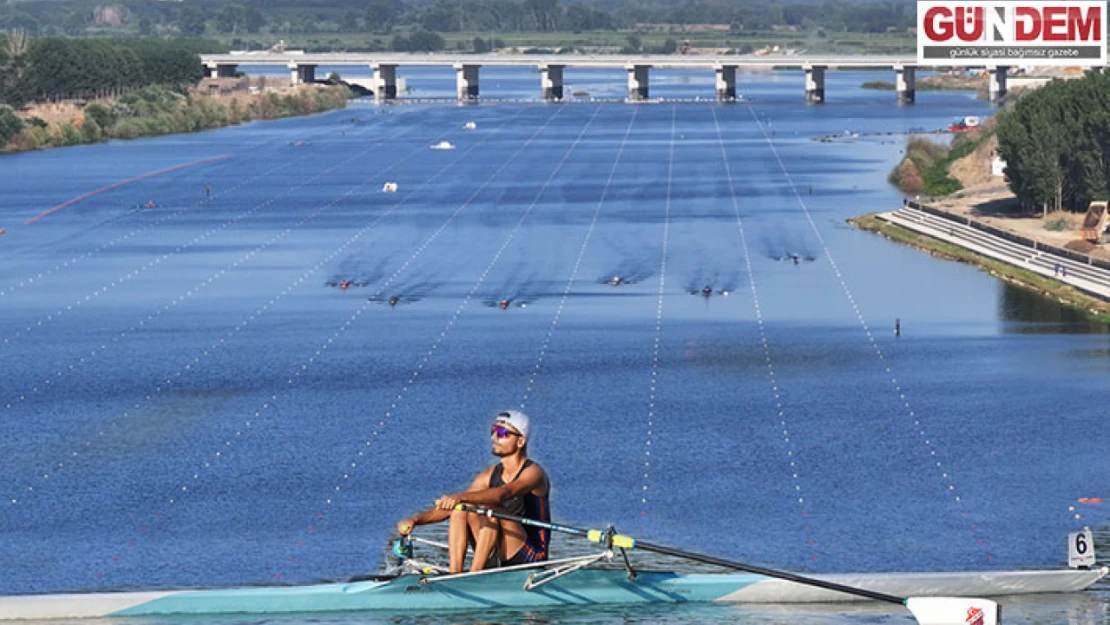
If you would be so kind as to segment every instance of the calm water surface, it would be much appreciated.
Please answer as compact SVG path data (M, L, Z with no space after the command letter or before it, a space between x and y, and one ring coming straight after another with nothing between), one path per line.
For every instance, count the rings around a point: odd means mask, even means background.
M962 93L918 93L918 105L898 108L891 93L858 90L873 74L832 72L825 106L805 106L798 74L742 74L743 104L622 103L352 106L334 113L203 133L9 156L0 159L0 372L0 550L5 562L0 594L308 582L375 571L395 521L460 488L489 461L486 427L495 410L517 405L537 423L531 452L553 476L554 517L571 525L606 525L658 542L799 572L1012 569L1062 566L1067 533L1090 525L1107 551L1108 504L1079 504L1077 499L1110 495L1110 431L1104 424L1110 365L1108 329L964 265L944 262L845 225L845 217L898 206L901 198L884 181L903 149L904 136L844 136L938 128L957 115L990 114L988 106ZM809 623L908 622L910 616L878 605L847 609L702 606L399 617L356 615L209 620L218 623ZM1080 595L1006 600L1008 622L1084 625L1110 622L1106 587ZM539 79L529 71L483 71L483 94L532 98ZM654 96L711 96L711 77L660 73ZM410 82L433 95L451 94L453 74L412 71ZM25 223L55 206L107 185L216 156L226 158L133 180ZM623 88L623 73L567 77L598 92ZM582 549L563 540L556 553ZM427 149L446 139L456 150Z

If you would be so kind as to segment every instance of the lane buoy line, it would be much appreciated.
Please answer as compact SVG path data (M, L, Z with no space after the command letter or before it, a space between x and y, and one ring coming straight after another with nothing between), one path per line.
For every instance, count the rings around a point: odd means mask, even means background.
M653 432L656 426L657 391L659 382L659 365L664 306L666 265L669 249L670 223L673 189L673 173L676 127L676 113L677 105L671 104L671 123L667 167L667 182L664 209L659 274L657 290L649 389L645 416L646 426L644 430L643 457L643 478L640 495L640 507L641 519L647 516L650 502L649 491L653 474L651 456L653 440ZM641 531L645 528L641 522Z
M230 454L236 444L236 439L240 439L250 432L267 411L275 407L281 394L275 393L247 418L229 438L213 452L204 455L208 458L177 488L160 504L171 508L181 501L200 480L202 475L218 466L217 462ZM549 124L560 111L556 110L546 122L519 148L424 241L381 287L380 294L395 280L442 234L459 213L470 205L474 200ZM374 297L363 299L360 306L326 339L320 342L312 355L302 364L296 367L284 386L291 387L303 373L307 372L310 366L318 361L373 304ZM404 202L466 157L472 149L487 139L483 139L466 151L432 178L406 196ZM164 510L156 509L151 515L151 523L166 518ZM139 536L149 536L150 524L139 527ZM126 542L124 546L129 548L136 546L137 540L133 539ZM121 562L120 554L111 557L109 563ZM103 579L103 573L98 571L93 577ZM365 442L369 446L376 435ZM318 267L310 271L305 277L316 271ZM314 531L310 525L305 531Z
M138 410L144 402L149 402L173 385L175 380L196 368L202 360L221 348L226 342L268 311L342 251L360 239L387 217L406 204L408 200L434 180L448 168L444 169L396 203L326 256L314 266L291 283L281 292L234 326L202 353L187 361L155 388L153 393L146 394L142 400L107 425L99 428L95 437L86 440L64 457L70 459L78 457L83 453L88 453L96 439L103 438L132 418L131 410ZM42 480L50 480L67 465L64 459L50 464L51 469L37 475ZM34 493L34 482L21 489L20 494L10 497L10 504L27 503L27 493ZM381 174L375 172L360 185L338 197L325 207L333 205L371 182L373 177ZM483 139L464 152L456 162L483 143ZM419 153L422 149L412 149L411 154ZM305 219L297 227L309 220Z
M179 170L217 162L231 158L230 154L224 154L177 165L142 174L131 178L113 183L83 194L57 205L25 221L23 225L30 225L46 217L83 200L100 194L110 190L131 184L135 182L154 177Z
M198 282L184 292L150 313L133 325L118 333L69 364L57 369L54 374L46 377L41 383L21 392L4 404L6 410L14 409L24 402L50 389L52 384L57 385L63 377L78 370L81 366L90 364L110 346L114 346L138 331L147 329L164 314L174 309L180 304L197 295L235 269L245 264L289 235L315 219L341 201L369 184L372 180L368 179L329 202L322 205L295 224L274 235L270 239L249 251L233 262ZM379 176L388 172L417 154L420 150L412 149L402 157L394 160L384 169L369 175ZM247 323L241 323L227 336L229 337L246 327ZM395 206L381 216L378 221L395 210Z
M13 340L29 334L90 302L96 302L103 295L156 267L166 260L192 248L276 202L352 161L356 160L372 150L413 130L410 126L388 139L383 139L359 152L324 170L307 178L277 195L257 204L253 207L195 237L191 241L177 246L171 251L157 257L113 280L108 284L99 287L50 314L31 323L0 340L0 346L6 347Z
M484 283L489 274L500 261L505 251L516 238L517 234L534 210L545 191L561 170L603 108L598 106L573 141L566 149L550 175L543 182L529 206L525 208L517 222L508 233L485 267L423 356L418 357L417 364L394 396L377 425L363 443L348 464L349 471L344 473L315 514L315 519L323 519L327 508L332 506L342 491L342 483L351 479L361 458L374 449L374 442L387 429L411 387L415 385L421 373L436 354L439 348ZM492 175L466 200L467 205L510 164L551 122L560 111L557 111ZM302 530L304 536L296 542L296 549L304 548L308 537L317 529L311 525ZM295 556L291 553L285 557L287 563L295 562ZM274 578L282 578L281 571L274 573ZM447 226L445 221L440 230ZM462 211L462 206L456 212Z
M613 165L601 193L589 225L581 243L571 271L568 277L551 322L545 336L540 345L536 359L529 375L527 384L518 407L523 411L526 407L534 389L553 335L569 297L575 280L595 229L628 141L631 130L637 117L638 109L633 108L633 112L618 148Z
M986 538L976 524L949 470L938 455L940 448L934 437L930 437L924 425L924 417L917 414L910 402L902 385L893 371L852 293L829 247L816 224L799 190L761 120L749 103L747 107L785 178L793 196L826 256L838 282L852 309L869 345L883 368L888 380L890 390L898 397L908 420L928 454L927 460L931 463L947 494L957 506L959 514L977 545L982 547L987 561L994 561L994 555L986 545Z
M299 153L296 157L277 164L257 175L243 178L233 185L225 188L213 195L176 209L159 211L158 218L135 227L133 230L97 247L71 257L33 275L25 277L17 283L5 288L0 288L0 297L6 296L16 291L42 282L46 278L64 269L75 266L80 262L129 240L140 234L156 227L167 221L198 207L213 203L217 200L276 172L311 158L310 155ZM256 148L275 141L270 140L257 143Z
M817 560L816 543L809 518L811 510L806 498L798 449L791 437L791 426L778 381L762 308L758 288L736 190L736 182L733 176L718 115L715 106L711 108L735 220L740 238L741 248L749 284L763 358L766 369L768 386L774 403L776 426L783 443L788 471L793 487L790 496L802 520L801 527L802 537L808 549L810 563Z

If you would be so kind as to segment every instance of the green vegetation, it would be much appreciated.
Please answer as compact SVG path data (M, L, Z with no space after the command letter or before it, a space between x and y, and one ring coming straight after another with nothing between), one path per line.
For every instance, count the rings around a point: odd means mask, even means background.
M0 102L16 107L31 101L89 98L118 94L157 84L182 88L194 84L203 77L203 68L197 55L199 51L213 48L213 42L176 40L168 41L145 38L119 39L77 39L54 37L32 39L21 33L12 33L0 39Z
M1009 186L1024 208L1047 213L1056 210L1085 211L1090 201L1108 199L1110 192L1110 76L1095 72L1074 80L1056 80L1025 96L998 116L999 155L1006 161Z
M1050 220L1045 223L1044 228L1049 231L1057 232L1061 232L1073 230L1074 227L1070 220L1063 218L1052 220Z
M953 81L947 81L940 77L929 77L929 78L918 80L915 85L915 90L919 92L928 91L977 91L981 86L967 80ZM863 83L860 88L885 91L894 91L896 86L893 82L885 80L871 80Z
M926 236L877 218L872 214L847 220L852 224L862 229L877 233L891 240L924 250L935 256L974 265L1007 282L1032 290L1077 310L1092 320L1110 324L1110 303L1089 296L1066 284L976 253L966 248Z
M665 53L668 39L673 39L679 47L687 41L694 48L720 49L742 54L778 46L782 49L794 49L817 53L842 54L912 54L915 49L915 38L905 33L836 33L822 39L811 32L744 31L733 35L727 30L698 30L684 31L677 27L663 27L659 30L644 28L630 30L596 31L576 33L571 31L545 32L531 30L511 31L483 31L459 31L437 33L445 40L443 50L483 53L489 50L543 48L564 52L603 53L618 53L627 48L629 34L639 37L643 47L632 53ZM265 50L281 39L289 49L303 49L310 53L331 51L370 52L391 51L394 35L408 36L417 29L405 26L392 28L389 34L340 32L243 35L207 34L227 49Z
M950 146L939 144L922 137L912 137L908 139L905 151L906 155L896 168L888 175L888 181L906 194L922 194L934 197L948 195L962 189L962 183L949 175L949 168L952 163L970 154L994 134L992 130L979 132L969 132L956 135Z
M221 100L206 96L187 96L166 87L150 86L124 95L113 102L93 102L84 107L83 116L71 121L49 123L33 118L28 122L22 122L5 107L0 107L0 139L6 151L20 151L93 143L115 138L128 139L149 136L199 131L261 119L269 119L308 114L343 107L351 94L343 87L307 87L285 95L275 93L243 95L241 100L237 97ZM10 124L13 117L17 125Z
M718 0L609 0L597 4L583 0L249 0L191 0L184 2L129 0L107 3L97 0L24 0L0 4L0 31L21 29L35 36L216 36L228 47L253 49L268 48L283 39L288 46L314 51L337 50L362 51L389 49L397 34L402 45L420 30L441 35L447 50L481 51L483 47L570 48L617 52L626 46L629 33L642 38L642 51L678 51L687 39L693 47L736 49L777 45L840 53L913 52L915 43L907 29L915 26L915 6L907 0L846 2L828 0L823 3L762 0L741 3Z

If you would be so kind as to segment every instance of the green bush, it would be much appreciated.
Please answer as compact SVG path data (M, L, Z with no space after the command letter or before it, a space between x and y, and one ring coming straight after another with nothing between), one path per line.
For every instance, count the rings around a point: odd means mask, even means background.
M1071 230L1072 228L1070 221L1064 217L1046 222L1044 227L1047 230L1055 232L1061 232Z
M81 127L82 143L95 143L101 141L103 137L103 132L102 127L93 117L86 117Z
M23 129L25 125L23 121L15 115L14 111L10 107L4 106L0 106L0 147L4 146Z
M88 105L84 108L84 113L86 120L92 120L101 128L108 128L115 124L119 117L119 114L115 108L107 106L104 104L95 102Z

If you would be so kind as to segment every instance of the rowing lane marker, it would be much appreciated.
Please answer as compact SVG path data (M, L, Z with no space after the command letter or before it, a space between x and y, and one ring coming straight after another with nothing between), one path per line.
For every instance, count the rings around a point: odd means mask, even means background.
M87 198L112 189L119 187L144 179L186 168L223 160L230 158L230 153L220 156L212 157L170 167L140 175L135 177L114 183L86 193L55 206L26 221L24 225L29 225L53 213Z

